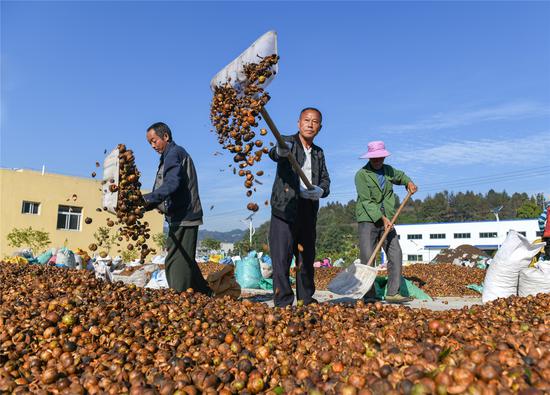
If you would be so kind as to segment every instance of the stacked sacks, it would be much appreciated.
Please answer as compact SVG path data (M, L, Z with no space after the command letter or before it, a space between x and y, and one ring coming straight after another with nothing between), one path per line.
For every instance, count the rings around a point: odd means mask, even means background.
M518 284L521 271L529 266L531 260L545 244L543 243L531 244L524 236L513 230L511 230L493 259L485 276L482 300L484 304L498 298L503 298L518 294Z

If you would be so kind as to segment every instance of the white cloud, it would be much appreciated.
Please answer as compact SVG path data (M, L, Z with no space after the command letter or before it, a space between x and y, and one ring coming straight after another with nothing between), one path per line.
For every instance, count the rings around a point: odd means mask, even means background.
M548 157L550 153L550 131L531 135L525 134L521 137L505 139L489 139L457 141L422 149L397 153L395 156L401 164L410 161L434 165L443 164L453 164L461 166L475 164L501 164L509 166L527 161L535 164L534 159Z
M516 102L504 104L497 106L467 111L435 114L425 119L419 121L404 124L388 125L381 127L381 131L385 133L405 132L414 131L431 131L452 128L489 121L516 120L545 116L550 115L550 105L530 102Z

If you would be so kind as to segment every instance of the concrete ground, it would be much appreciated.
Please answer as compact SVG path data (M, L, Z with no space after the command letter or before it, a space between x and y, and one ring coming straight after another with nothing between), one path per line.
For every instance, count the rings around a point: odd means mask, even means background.
M482 304L481 297L439 297L432 300L433 301L414 300L409 303L403 304L403 306L408 306L412 308L425 308L436 311L454 309L461 309L462 307ZM257 302L263 302L270 306L273 306L273 292L259 289L242 289L242 298ZM327 291L316 291L314 298L320 302L339 303L354 303L356 300Z

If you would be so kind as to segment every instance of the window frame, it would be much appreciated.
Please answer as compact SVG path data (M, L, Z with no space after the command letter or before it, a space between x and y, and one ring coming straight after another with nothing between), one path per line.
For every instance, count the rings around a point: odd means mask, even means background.
M39 202L23 200L22 203L21 214L28 215L40 215L40 211L41 203ZM25 204L28 204L31 209L31 211L27 212L24 211L25 207ZM35 208L36 206L36 212L31 212L33 211L32 208Z
M419 262L423 261L423 255L421 254L408 254L407 257L407 261L410 262ZM414 257L412 260L411 257Z
M82 207L63 205L58 205L57 218L56 226L56 230L77 232L81 231L82 225L82 212L83 208ZM71 223L71 218L76 216L77 224L77 228L74 229L70 227ZM65 227L59 227L60 215L65 215ZM76 209L79 210L73 213L72 209ZM62 208L68 208L68 211L62 210Z
M467 239L471 238L471 233L466 232L463 232L459 233L454 233L453 236L454 239Z
M422 234L407 234L407 240L422 240L423 238ZM415 237L418 236L420 237Z
M498 232L479 232L479 238L487 239L488 238L498 238Z
M446 239L446 233L432 233L434 234L430 234L430 239ZM442 237L433 237L435 236L444 236Z

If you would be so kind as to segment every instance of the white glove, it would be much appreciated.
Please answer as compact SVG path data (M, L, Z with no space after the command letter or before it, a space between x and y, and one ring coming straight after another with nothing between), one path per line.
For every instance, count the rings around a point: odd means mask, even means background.
M285 147L282 147L278 144L276 148L277 155L284 158L288 157L288 156L290 152L291 146L289 143L285 142Z
M314 185L312 190L304 189L300 186L300 197L305 198L303 199L318 200L323 196L324 190L318 186Z

